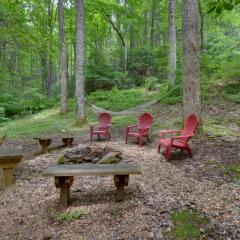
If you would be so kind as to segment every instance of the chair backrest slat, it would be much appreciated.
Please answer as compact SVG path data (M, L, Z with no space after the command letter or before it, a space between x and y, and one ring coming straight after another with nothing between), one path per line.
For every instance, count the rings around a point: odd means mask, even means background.
M197 128L199 121L196 115L194 114L192 114L188 116L185 121L184 128L181 134L182 135L190 135L194 134ZM187 142L189 139L190 138L186 138L183 142Z
M111 115L108 113L100 113L98 119L99 117L99 127L102 128L106 127L107 125L111 124Z
M138 128L141 129L141 128L145 128L149 127L150 128L152 124L153 120L153 118L151 114L149 113L145 113L141 115L139 119L139 124Z

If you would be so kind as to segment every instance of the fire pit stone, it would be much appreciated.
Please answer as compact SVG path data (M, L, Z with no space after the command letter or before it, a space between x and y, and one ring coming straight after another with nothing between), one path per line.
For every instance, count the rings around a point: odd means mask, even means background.
M63 156L60 157L58 161L59 164L79 164L83 163L104 164L119 163L122 159L122 154L120 151L110 148L106 146L104 147L100 147L96 145L92 145L84 148L76 148L69 150L66 151Z

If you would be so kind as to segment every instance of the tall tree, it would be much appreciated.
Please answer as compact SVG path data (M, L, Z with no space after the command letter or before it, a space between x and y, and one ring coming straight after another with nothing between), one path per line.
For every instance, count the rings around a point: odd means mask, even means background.
M85 121L85 114L84 85L84 66L85 34L85 26L84 5L84 0L76 0L77 17L76 38L76 111L77 123L80 124Z
M172 87L175 85L176 75L176 0L169 0L169 17L168 15L169 21L169 51L168 70L168 76L169 86Z
M204 12L203 12L201 0L198 0L198 7L200 19L200 47L202 51L204 47L204 25L205 19Z
M126 22L125 27L125 31L124 40L125 44L124 49L124 71L127 72L128 55L128 25ZM125 13L127 16L127 0L124 0Z
M61 113L66 113L68 109L67 102L67 51L65 35L64 26L63 4L63 0L58 0L58 19L59 29L60 49L60 75L61 95Z
M151 46L153 47L154 45L154 32L155 18L156 2L156 0L152 0L152 7L151 22L151 40L150 38L151 42Z
M54 1L50 0L48 0L48 36L49 40L48 45L48 75L47 79L46 88L47 96L53 97L52 96L52 87L54 80L54 72L53 53L53 38L54 20L55 20L53 15L54 11Z
M182 11L183 15L182 19L183 31L183 74L184 74L183 81L183 103L184 119L191 113L195 113L199 118L201 114L200 89L200 78L199 55L199 45L198 22L198 5L197 0L184 0L182 4Z

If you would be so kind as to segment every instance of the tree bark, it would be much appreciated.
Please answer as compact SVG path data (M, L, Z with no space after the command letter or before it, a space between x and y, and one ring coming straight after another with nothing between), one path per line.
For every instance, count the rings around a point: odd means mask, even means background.
M125 29L125 33L124 40L125 44L124 49L124 72L127 72L127 68L128 56L128 35L127 37L128 30L128 26L126 22ZM127 0L124 1L125 10L126 16L127 14Z
M204 46L204 29L205 19L204 14L202 8L201 0L198 0L198 6L200 18L200 45L201 51L203 50Z
M53 77L53 71L52 50L52 42L53 24L53 8L54 4L52 0L48 0L48 32L49 36L48 51L48 76L46 80L46 88L47 96L52 97L52 93Z
M182 17L183 25L183 76L184 74L183 81L183 104L184 118L186 118L189 114L194 113L200 118L201 112L200 89L200 78L199 55L199 45L198 22L198 7L197 0L184 0L182 5L183 19Z
M67 51L65 35L64 26L63 4L63 0L58 0L58 17L59 29L60 49L60 75L61 96L61 112L62 114L66 113L68 109L67 102Z
M121 40L118 32L116 32L116 37L117 47L120 48L122 47ZM120 17L118 12L116 12L116 28L120 30L120 24L119 17ZM119 0L116 1L118 5L120 2Z
M84 5L84 0L76 0L77 16L76 38L76 102L77 100L76 107L76 111L77 123L80 124L85 121L85 111L84 90L84 60L85 40L85 26Z
M135 41L134 26L134 21L132 20L130 24L130 49L133 49L135 46ZM130 6L130 14L133 15L134 15L134 7L132 6Z
M169 21L169 53L168 72L168 79L170 88L171 88L175 85L176 75L176 0L169 0L169 17L168 15Z
M144 22L143 37L143 44L145 45L147 43L148 39L148 35L147 20L147 10L145 10L144 13Z
M152 9L151 24L151 47L155 46L154 45L154 31L155 17L156 0L152 0Z

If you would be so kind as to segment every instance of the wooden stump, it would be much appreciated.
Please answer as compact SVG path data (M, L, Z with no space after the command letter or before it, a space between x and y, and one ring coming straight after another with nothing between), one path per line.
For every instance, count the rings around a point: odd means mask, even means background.
M69 190L73 183L74 179L74 177L72 176L62 176L60 177L56 176L55 179L55 184L56 188L60 188L60 206L63 208L67 208L69 203Z
M43 153L47 153L48 151L48 149L52 142L52 139L48 138L50 139L40 139L39 137L39 142L42 147L42 151Z
M2 183L4 188L5 187L10 186L12 184L13 180L13 174L14 168L3 168Z
M116 187L115 197L115 201L123 201L124 199L124 186L127 186L129 181L129 175L114 175L114 183Z
M11 147L1 147L0 150L0 168L4 169L3 170L2 178L1 180L3 187L6 187L12 184L13 180L13 172L19 162L21 161L22 157L22 149L18 147L15 148Z
M62 142L63 142L65 146L71 146L73 142L74 138L72 137L64 137L62 138Z

